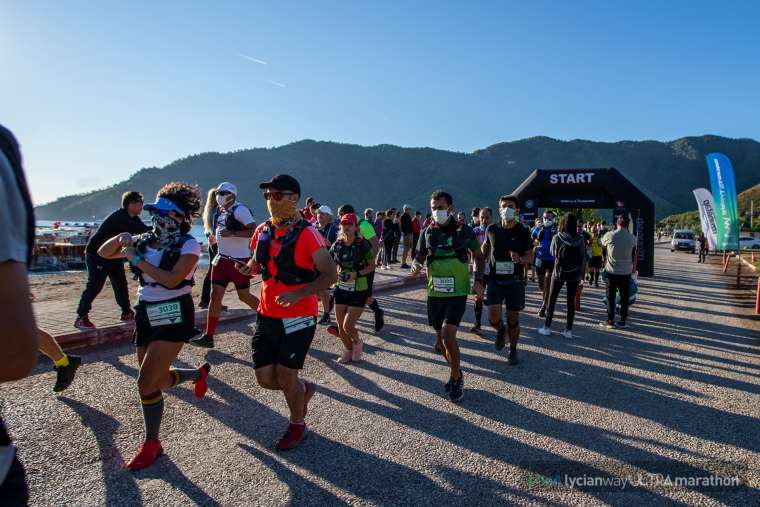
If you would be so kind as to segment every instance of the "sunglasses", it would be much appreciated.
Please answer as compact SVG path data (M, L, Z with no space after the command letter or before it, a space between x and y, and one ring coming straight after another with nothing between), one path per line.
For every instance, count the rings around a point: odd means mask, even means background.
M268 191L263 193L265 200L272 200L277 201L281 200L285 197L295 195L295 192L270 191Z
M230 195L233 193L229 191L220 191L216 193L218 194L216 195L225 196Z

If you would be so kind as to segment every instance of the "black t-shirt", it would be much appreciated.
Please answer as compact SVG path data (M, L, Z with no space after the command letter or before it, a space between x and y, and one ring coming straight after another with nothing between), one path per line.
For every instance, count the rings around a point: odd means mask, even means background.
M413 234L412 219L408 214L402 214L400 218L400 228L402 233L407 234Z
M130 217L127 211L123 208L115 211L108 216L89 240L85 251L89 254L95 255L102 244L113 237L125 232L135 235L147 232L152 229L143 223L139 217Z
M393 220L386 218L383 222L382 236L381 237L383 241L393 238Z
M490 276L495 279L506 280L515 280L522 279L524 275L524 267L522 263L511 265L512 261L510 252L515 252L522 256L532 250L533 242L529 231L524 225L517 223L511 228L506 228L498 223L487 226L485 243L490 245L490 257L488 261L491 269Z

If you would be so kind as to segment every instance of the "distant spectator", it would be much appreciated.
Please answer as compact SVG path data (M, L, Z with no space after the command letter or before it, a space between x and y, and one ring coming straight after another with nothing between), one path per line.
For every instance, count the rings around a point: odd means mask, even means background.
M399 262L398 259L398 251L402 235L401 231L399 214L395 208L392 208L393 214L392 228L393 236L392 251L392 255L391 264L395 264Z
M382 230L381 239L384 248L383 269L390 269L390 265L392 264L392 260L395 234L394 236L394 210L389 208L386 212Z
M410 257L413 247L413 229L411 212L412 210L410 205L404 205L402 213L399 220L400 229L402 234L403 242L402 262L401 267L403 269L409 269L412 267L406 263Z
M421 230L421 225L420 221L421 213L417 210L413 219L412 218L413 237L413 241L412 260L417 256L417 247Z
M311 211L311 205L315 202L312 196L306 197L305 206L302 210L301 208L301 213L305 220L310 221L315 218Z
M477 207L473 207L471 211L471 222L470 224L473 229L481 224L480 223L480 217L479 217L481 208Z
M318 208L316 213L318 222L317 224L317 228L327 242L327 248L329 248L337 239L338 228L334 221L333 213L330 207L325 205L323 205Z
M432 221L432 216L430 212L427 212L426 215L425 219L422 226L423 229L427 227Z
M632 273L636 271L636 237L628 230L629 220L627 216L619 216L616 231L605 234L601 241L607 252L605 264L606 279L607 311L607 322L602 324L608 328L625 327L628 315L631 277ZM619 290L620 297L620 321L615 324L616 294Z

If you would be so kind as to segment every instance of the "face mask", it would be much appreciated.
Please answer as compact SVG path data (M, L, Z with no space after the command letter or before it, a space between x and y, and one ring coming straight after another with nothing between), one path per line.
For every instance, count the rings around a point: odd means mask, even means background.
M509 207L505 207L507 208L500 208L500 214L502 219L505 220L511 220L514 218L516 209Z
M276 200L270 199L266 201L268 210L271 216L271 221L275 227L280 227L287 225L293 221L296 215L297 211L295 202L287 199Z
M230 203L235 199L234 195L230 194L228 195L216 195L216 201L219 206L224 207L229 203Z
M165 248L177 240L180 235L180 224L175 221L172 217L160 214L152 214L152 221L153 229L152 231L155 241Z
M545 219L543 222L543 225L547 227L551 227L553 224L554 223L553 220L549 219Z
M442 225L448 221L450 215L448 210L432 210L432 217L434 222L439 225Z

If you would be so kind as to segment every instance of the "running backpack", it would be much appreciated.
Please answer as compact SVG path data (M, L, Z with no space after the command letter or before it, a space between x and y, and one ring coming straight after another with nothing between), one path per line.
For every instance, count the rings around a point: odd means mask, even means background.
M573 280L580 279L583 260L584 250L575 245L566 243L558 238L559 246L555 263L555 270L561 280Z

